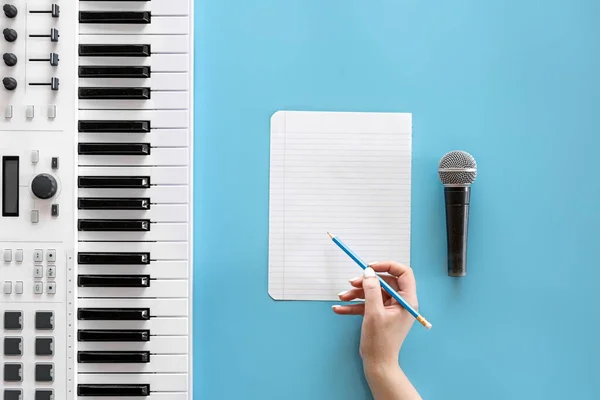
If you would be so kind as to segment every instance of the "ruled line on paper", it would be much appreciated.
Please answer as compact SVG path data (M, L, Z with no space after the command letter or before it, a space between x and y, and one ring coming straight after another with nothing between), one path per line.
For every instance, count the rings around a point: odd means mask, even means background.
M348 279L360 274L360 268L339 249L326 235L327 230L337 235L367 262L378 259L393 259L406 264L410 264L410 239L412 116L408 113L358 113L278 111L271 119L271 156L269 228L269 294L276 300L338 300L337 293L348 288Z

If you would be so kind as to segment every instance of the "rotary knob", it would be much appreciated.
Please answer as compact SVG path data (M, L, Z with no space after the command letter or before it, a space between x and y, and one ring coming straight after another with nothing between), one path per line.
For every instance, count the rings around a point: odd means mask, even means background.
M18 37L17 32L13 29L9 28L5 28L3 31L3 34L6 41L10 42L14 42L17 38Z
M3 9L4 12L6 17L11 18L15 18L17 15L17 9L14 5L8 4L4 4Z
M6 77L4 78L3 78L2 82L5 88L6 89L11 91L15 89L17 86L17 82L15 78L10 77Z
M4 53L3 56L3 60L6 66L11 66L11 67L17 64L17 58L15 54L13 53Z
M57 183L54 177L48 174L38 174L33 180L31 186L32 191L35 196L41 199L48 199L52 197L56 194L57 190Z

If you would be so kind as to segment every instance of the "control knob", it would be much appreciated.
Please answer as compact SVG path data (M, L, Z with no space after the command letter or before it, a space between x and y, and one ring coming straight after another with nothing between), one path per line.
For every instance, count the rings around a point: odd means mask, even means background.
M10 42L14 42L17 38L18 37L17 32L13 29L9 28L5 28L3 31L3 34L6 41Z
M31 186L32 191L35 196L41 199L48 199L52 197L56 194L57 190L57 183L54 177L48 174L43 173L37 175L33 180Z
M14 5L8 4L4 4L3 9L4 12L6 17L11 18L15 18L17 15L17 9Z
M15 89L17 86L17 82L15 78L10 77L6 77L4 78L3 78L2 82L5 88L6 89L11 91Z
M17 64L17 58L15 54L13 53L4 53L3 56L3 58L5 65L9 66L13 66Z

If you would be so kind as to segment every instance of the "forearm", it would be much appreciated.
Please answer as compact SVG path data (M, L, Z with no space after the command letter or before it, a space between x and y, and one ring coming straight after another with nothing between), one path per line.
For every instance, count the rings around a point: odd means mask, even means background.
M369 366L365 365L365 375L373 396L375 400L421 400L420 396L408 379L398 364L386 366L379 365L375 366Z

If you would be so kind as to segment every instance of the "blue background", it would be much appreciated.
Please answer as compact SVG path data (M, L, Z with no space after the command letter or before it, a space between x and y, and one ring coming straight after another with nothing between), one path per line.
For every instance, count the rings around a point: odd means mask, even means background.
M369 399L358 354L359 318L335 316L326 302L275 302L267 294L269 119L276 110L385 111L413 112L414 122L412 265L416 272L421 309L435 327L429 332L415 324L401 355L402 366L425 399L600 399L598 372L600 315L598 304L600 232L598 161L600 134L598 127L600 96L600 2L596 0L541 1L415 0L201 0L196 3L195 323L195 399L345 399ZM443 190L435 171L442 154L455 148L470 151L478 160L479 176L473 187L467 278L455 279L447 277Z

